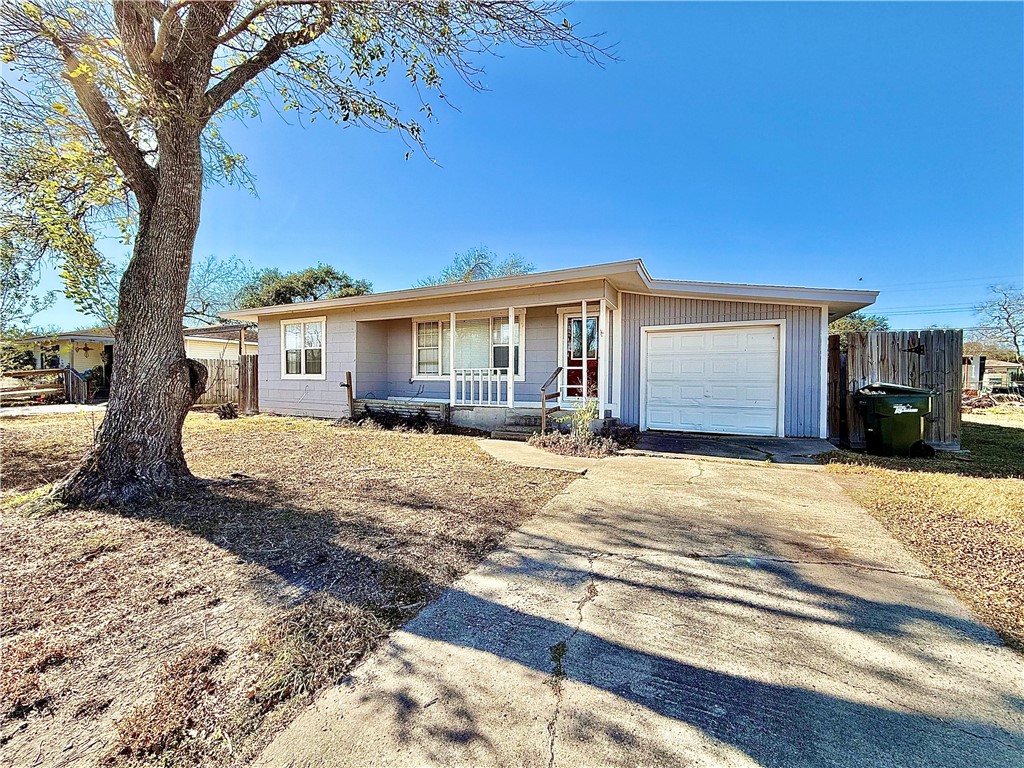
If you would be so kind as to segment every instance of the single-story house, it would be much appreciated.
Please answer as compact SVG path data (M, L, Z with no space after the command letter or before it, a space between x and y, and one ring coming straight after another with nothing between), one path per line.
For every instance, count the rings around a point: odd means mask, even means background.
M1015 362L991 359L985 361L983 384L985 390L1006 389L1013 385L1024 386L1024 365Z
M510 277L227 312L225 318L259 324L259 407L265 412L335 418L348 415L347 374L351 375L355 399L448 404L453 423L497 429L510 416L540 412L542 386L553 376L551 388L563 410L595 397L600 415L645 429L804 437L826 436L827 322L871 305L878 295L873 291L734 284L653 279L639 259Z
M113 357L114 334L111 327L95 328L49 335L29 337L8 342L9 346L32 352L34 367L41 369L58 368L70 368L83 375L94 371L108 381ZM183 328L186 356L196 359L237 359L243 346L242 335L244 331L244 354L258 354L258 344L255 330L243 329L236 325L222 325Z

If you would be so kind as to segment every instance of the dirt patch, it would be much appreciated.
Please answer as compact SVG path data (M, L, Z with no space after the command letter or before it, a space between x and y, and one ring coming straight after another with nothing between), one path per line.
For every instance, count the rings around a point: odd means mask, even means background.
M935 577L968 603L974 612L997 631L1010 646L1024 652L1024 469L1024 431L997 425L964 422L963 446L972 452L966 457L946 456L933 461L905 459L882 459L841 452L828 455L829 467L846 490L931 569Z
M208 488L131 511L61 510L30 516L18 502L63 475L92 443L92 421L76 413L2 420L4 514L0 520L3 658L0 671L5 717L0 726L5 755L15 763L92 765L102 758L118 765L157 759L164 765L243 765L319 689L338 680L392 629L403 623L575 478L573 474L511 466L488 457L468 437L345 429L322 421L261 416L222 421L212 414L191 414L186 423L184 448L193 471L207 478L244 474L242 483Z

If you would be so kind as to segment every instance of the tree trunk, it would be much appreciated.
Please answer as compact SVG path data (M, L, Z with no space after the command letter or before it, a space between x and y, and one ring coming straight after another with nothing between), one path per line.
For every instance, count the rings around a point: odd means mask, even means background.
M113 358L113 369L108 409L88 458L53 490L53 497L68 504L132 504L165 494L193 480L182 450L182 426L188 411L206 388L207 371L203 365L185 357L182 323L194 241L199 224L203 170L198 132L179 124L169 126L158 134L159 156L157 191L153 204L140 211L139 227L132 258L121 282Z

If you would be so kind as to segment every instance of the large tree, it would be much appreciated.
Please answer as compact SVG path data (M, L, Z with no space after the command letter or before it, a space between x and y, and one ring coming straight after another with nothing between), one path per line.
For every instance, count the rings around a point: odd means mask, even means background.
M257 271L241 288L235 297L240 308L250 308L357 295L369 293L372 287L366 280L353 280L348 274L329 265L319 264L314 267L287 273L274 268Z
M990 286L988 298L975 308L984 323L979 335L986 341L1010 348L1013 352L1014 362L1024 362L1024 290L1011 286Z
M515 253L502 259L487 247L476 247L456 255L452 262L437 275L428 277L418 282L419 287L450 283L467 282L526 274L533 272L536 267Z
M29 141L58 150L75 142L99 148L99 159L113 165L124 189L134 241L132 255L120 283L111 400L88 459L54 489L65 503L133 503L192 480L182 452L181 429L186 413L206 386L206 368L184 356L181 326L205 181L234 175L240 160L224 143L217 125L225 116L252 117L273 97L283 110L400 132L413 147L421 141L421 126L382 94L380 85L392 69L411 83L428 118L432 113L426 93L433 89L443 101L442 76L447 69L475 88L482 72L471 60L500 44L533 47L550 46L592 57L597 50L561 16L565 3L488 0L461 2L325 2L318 0L114 0L110 5L59 0L0 3L0 54L15 75L0 82L0 109L5 141Z

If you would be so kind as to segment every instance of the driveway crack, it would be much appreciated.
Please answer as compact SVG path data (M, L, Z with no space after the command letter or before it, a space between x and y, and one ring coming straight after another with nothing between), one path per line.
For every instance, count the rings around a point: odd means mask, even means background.
M563 701L563 683L565 676L564 662L569 652L569 644L580 631L583 621L584 607L598 596L594 566L595 554L590 552L587 556L589 578L583 596L576 602L577 620L571 632L562 640L550 647L550 657L553 665L551 674L547 681L554 694L555 704L552 716L547 725L549 754L548 768L554 768L556 756L556 745L558 721Z

